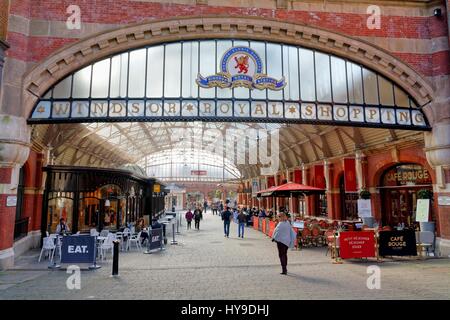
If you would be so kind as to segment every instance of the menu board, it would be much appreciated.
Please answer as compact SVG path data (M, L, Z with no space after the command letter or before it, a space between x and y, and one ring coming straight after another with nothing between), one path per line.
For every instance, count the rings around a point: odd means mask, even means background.
M417 202L416 217L416 221L419 222L428 222L429 214L429 208L430 200L428 199L418 199Z
M349 231L345 232L341 232L339 237L340 245L340 257L343 259L374 257L375 257L375 235L373 231Z
M415 231L413 230L403 230L401 231L381 231L379 234L379 256L416 256L417 254Z

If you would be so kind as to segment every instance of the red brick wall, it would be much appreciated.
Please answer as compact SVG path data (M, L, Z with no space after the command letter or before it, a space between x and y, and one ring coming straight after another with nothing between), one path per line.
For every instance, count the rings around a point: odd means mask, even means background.
M6 207L6 200L8 196L4 194L0 194L0 250L11 248L13 244L14 227L15 215L16 207Z
M66 12L66 8L72 4L80 5L82 23L113 24L120 24L124 25L157 19L191 16L253 16L270 18L288 22L301 23L326 29L352 36L367 36L385 38L431 39L444 36L448 38L447 16L445 11L440 19L433 16L395 16L383 11L381 18L381 28L369 30L366 26L368 15L364 14L290 10L280 9L276 10L255 8L246 8L200 5L201 6L145 2L97 0L94 5L87 1L63 0L22 1L15 0L11 6L11 13L32 19L59 21L65 22L69 16ZM77 40L76 39L43 37L29 37L9 32L7 37L12 46L7 55L22 60L35 62L40 61L59 48ZM434 76L450 74L450 57L448 50L429 54L423 54L399 52L392 52L392 54L403 60L425 76Z

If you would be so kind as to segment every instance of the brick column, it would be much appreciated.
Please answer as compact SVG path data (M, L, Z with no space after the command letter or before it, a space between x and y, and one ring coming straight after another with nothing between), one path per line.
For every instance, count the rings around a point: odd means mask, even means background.
M25 119L6 115L0 115L0 210L0 270L14 266L14 252L13 248L14 236L15 214L16 206L7 206L7 198L17 196L17 191L20 168L28 157L29 151L29 141L30 137L29 130Z
M447 117L439 122L433 124L433 129L431 133L425 133L425 149L428 162L432 165L436 173L436 180L433 186L434 192L434 208L436 213L438 233L439 237L437 241L438 252L443 256L450 256L450 206L443 199L450 199L450 113L450 109L446 103Z

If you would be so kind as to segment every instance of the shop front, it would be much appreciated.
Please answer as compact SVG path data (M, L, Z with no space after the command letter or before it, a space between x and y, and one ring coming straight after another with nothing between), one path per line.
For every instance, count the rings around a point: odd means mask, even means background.
M426 168L417 164L402 164L389 168L382 176L380 190L382 210L382 225L396 226L400 224L407 226L414 224L419 190L426 190L433 191L431 175ZM434 215L432 214L432 221L435 221Z
M44 195L41 232L45 235L45 232L54 233L61 218L65 220L71 232L86 232L93 228L100 229L117 230L131 223L132 224L147 215L155 216L159 215L164 206L164 196L159 192L155 192L155 186L160 186L155 179L141 177L129 171L112 169L80 167L48 166L43 169L47 174L46 187Z

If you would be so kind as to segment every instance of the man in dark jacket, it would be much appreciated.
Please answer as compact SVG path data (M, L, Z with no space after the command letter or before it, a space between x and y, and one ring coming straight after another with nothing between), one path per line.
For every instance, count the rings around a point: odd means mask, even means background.
M244 238L244 229L246 224L247 218L246 213L245 215L244 210L242 210L238 215L237 219L238 221L238 237Z
M198 231L199 229L200 221L203 217L202 215L202 211L199 206L196 210L195 208L194 215L195 227Z
M232 214L229 207L227 207L225 211L222 212L222 219L224 223L224 236L228 238L229 238L229 234L230 224L232 216Z

